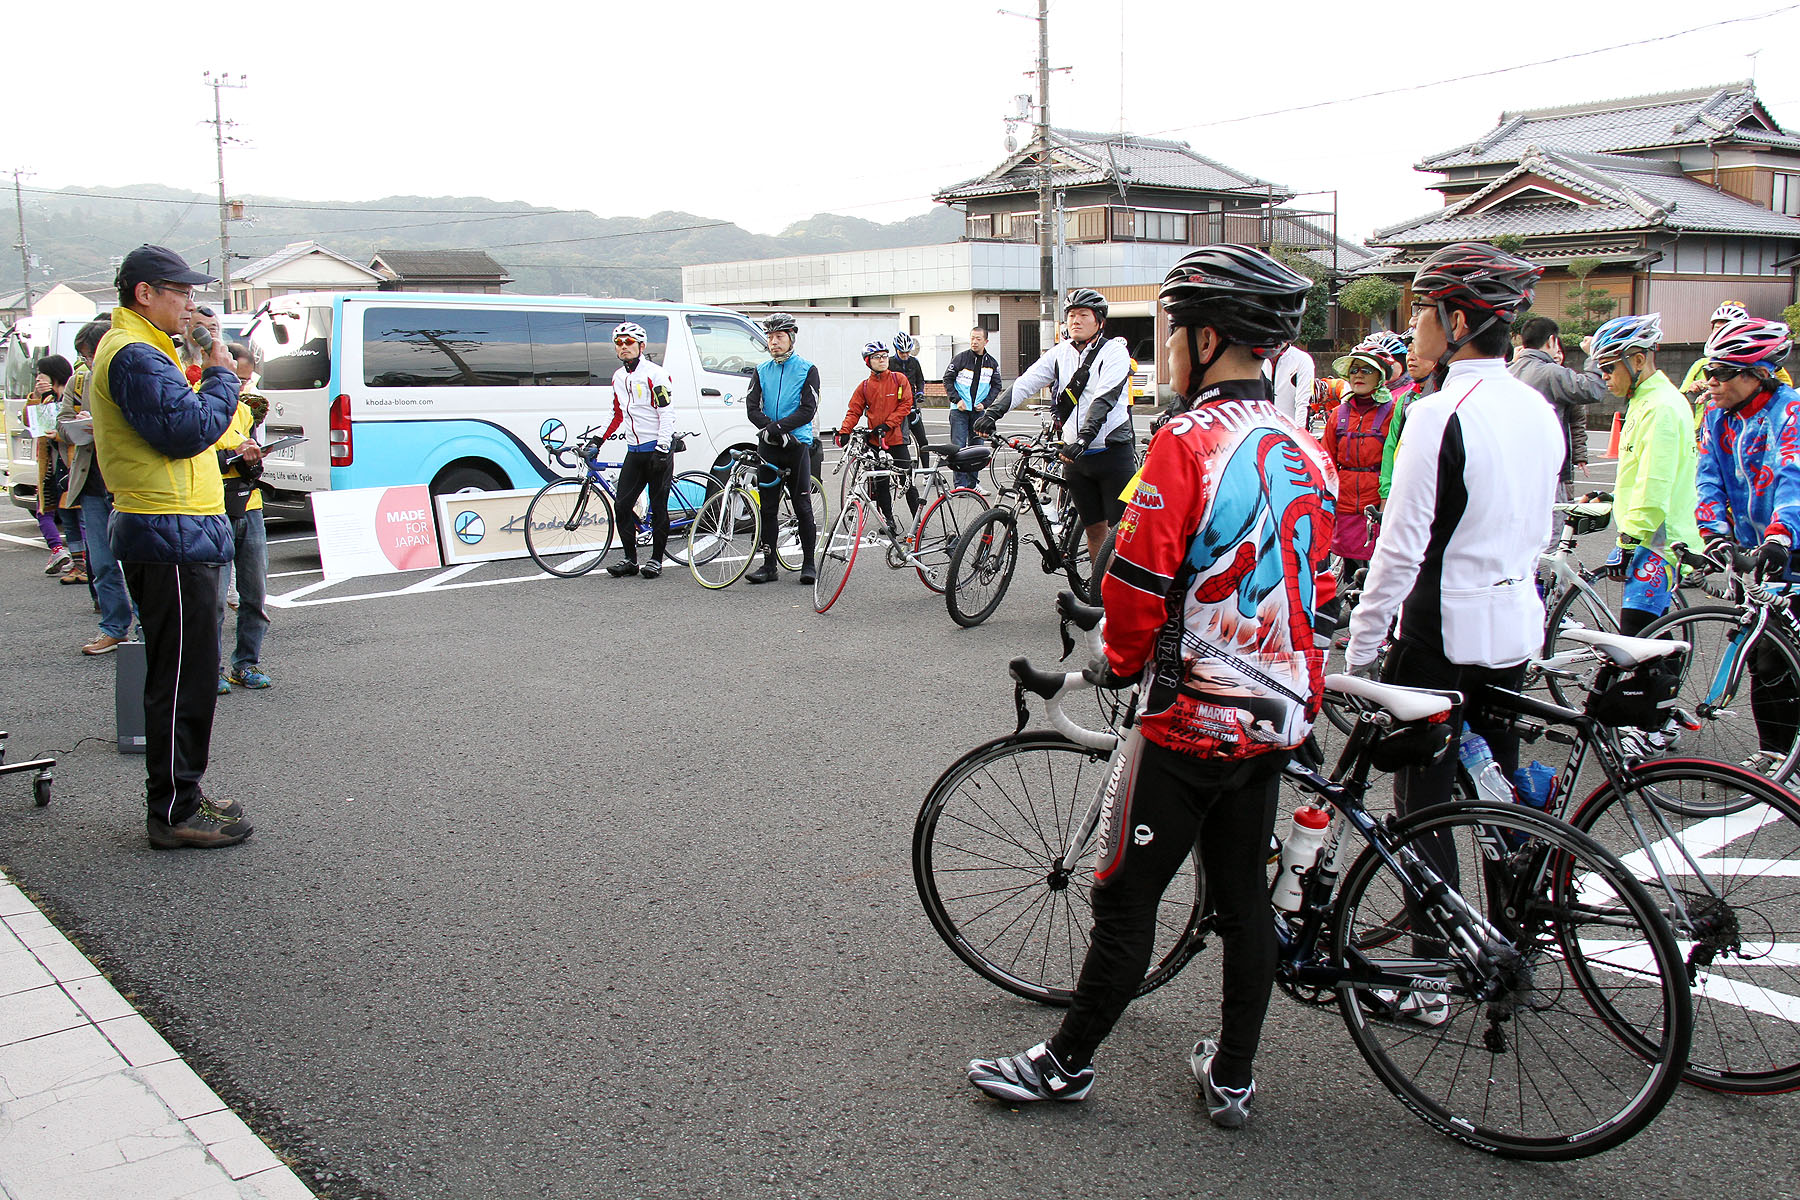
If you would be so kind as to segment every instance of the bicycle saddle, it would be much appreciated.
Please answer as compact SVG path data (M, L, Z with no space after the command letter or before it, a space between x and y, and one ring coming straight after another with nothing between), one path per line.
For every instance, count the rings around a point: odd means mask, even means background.
M973 472L986 466L992 456L992 447L980 444L972 444L961 449L932 447L933 453L939 453L953 470Z
M1645 662L1675 654L1685 653L1690 645L1683 641L1636 638L1585 628L1574 628L1561 630L1558 636L1565 640L1593 646L1614 665L1623 668L1633 667Z
M1446 713L1462 699L1457 693L1389 685L1347 674L1333 674L1325 677L1324 684L1327 689L1369 701L1392 714L1397 719L1404 722L1421 720Z

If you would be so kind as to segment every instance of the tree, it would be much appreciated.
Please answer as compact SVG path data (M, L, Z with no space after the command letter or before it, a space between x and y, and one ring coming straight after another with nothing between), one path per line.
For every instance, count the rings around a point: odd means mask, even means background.
M1800 328L1800 303L1787 306L1783 311L1781 320L1789 326L1790 332Z
M1329 270L1300 247L1277 244L1271 247L1271 256L1297 272L1313 280L1313 286L1307 294L1306 307L1297 341L1303 347L1312 342L1322 340L1329 336L1329 317L1330 299L1328 283Z
M1402 289L1397 285L1379 276L1363 276L1353 281L1340 292L1339 299L1340 307L1363 316L1369 316L1390 311L1397 307L1402 297Z
M1565 341L1577 341L1591 334L1612 315L1618 305L1617 299L1603 289L1589 286L1588 277L1603 263L1601 259L1589 256L1571 260L1567 268L1577 285L1567 294L1564 312L1566 319L1561 333Z
M1505 234L1494 237L1491 244L1505 252L1517 255L1524 249L1525 241L1520 235L1512 234Z

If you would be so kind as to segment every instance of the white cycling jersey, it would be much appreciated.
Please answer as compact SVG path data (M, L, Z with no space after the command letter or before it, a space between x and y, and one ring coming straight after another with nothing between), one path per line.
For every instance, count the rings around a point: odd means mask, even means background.
M646 356L640 356L634 368L622 365L616 370L612 381L614 393L614 419L609 434L623 423L627 445L633 449L669 450L673 439L675 418L671 405L672 395L671 378L667 370Z
M1125 394L1130 381L1130 357L1123 338L1107 338L1100 334L1101 344L1094 354L1086 384L1064 426L1064 441L1083 444L1092 452L1102 451L1108 442L1129 442L1132 437L1129 396ZM1005 406L990 405L988 412L996 417L1050 385L1054 402L1064 402L1063 391L1078 369L1086 352L1092 348L1091 344L1078 349L1072 339L1059 342L1018 377Z

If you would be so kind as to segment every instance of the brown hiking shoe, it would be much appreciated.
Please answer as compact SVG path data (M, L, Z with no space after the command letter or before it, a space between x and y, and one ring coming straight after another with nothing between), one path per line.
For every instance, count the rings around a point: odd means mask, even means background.
M147 835L152 848L159 849L195 848L208 849L235 845L249 837L254 830L240 815L235 818L228 817L225 812L207 803L186 820L172 825L153 816L147 817Z

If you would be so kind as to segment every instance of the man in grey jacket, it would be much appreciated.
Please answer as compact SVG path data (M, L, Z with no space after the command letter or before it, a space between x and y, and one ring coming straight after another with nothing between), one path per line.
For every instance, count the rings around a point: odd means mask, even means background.
M1556 321L1539 315L1523 321L1518 332L1523 347L1508 366L1512 375L1541 394L1555 411L1563 430L1565 457L1560 476L1559 499L1569 501L1574 470L1588 466L1587 435L1587 405L1611 400L1603 379L1592 369L1580 373L1566 366Z

